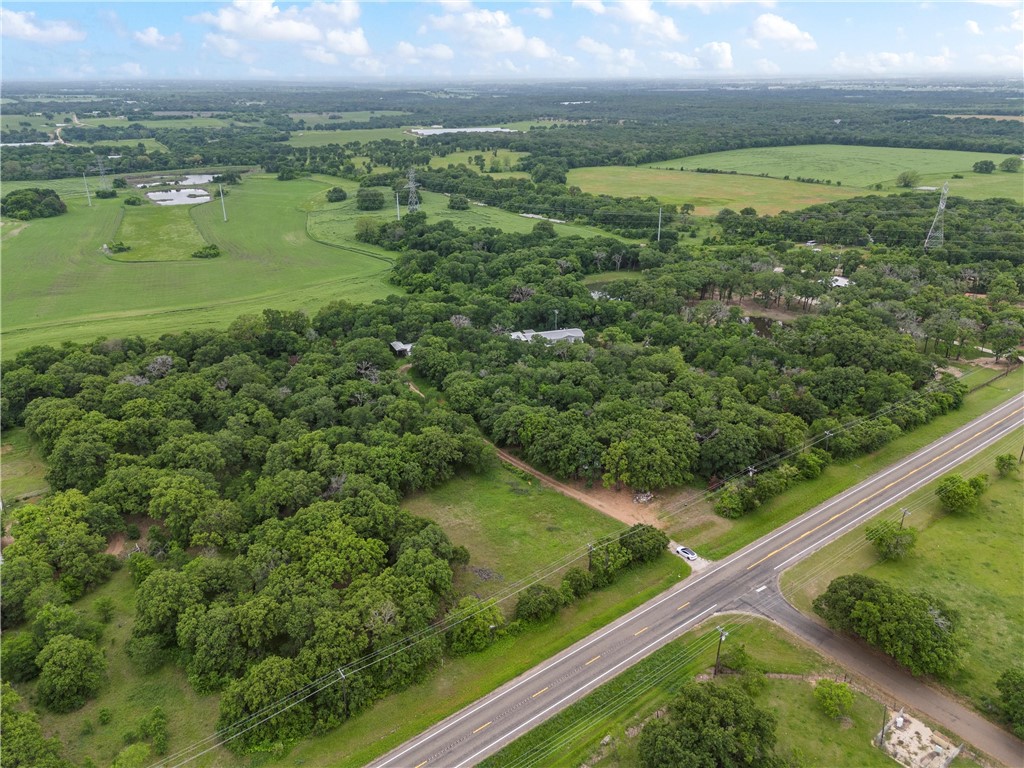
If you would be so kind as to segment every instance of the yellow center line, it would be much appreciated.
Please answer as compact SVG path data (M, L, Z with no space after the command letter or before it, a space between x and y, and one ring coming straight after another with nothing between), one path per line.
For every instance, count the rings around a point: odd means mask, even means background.
M676 609L678 611L683 609L690 605L690 601L687 601L687 602L680 606Z
M599 655L594 657L585 664L585 666L589 665L601 658L601 656Z
M850 511L882 494L896 484L917 473L943 458L980 435L995 428L1024 409L1018 408L1008 415L988 427L973 434L948 450L886 485L882 488L869 496L861 499L847 508L837 513L824 522L807 531L748 566L745 570L750 570L805 538Z
M532 698L535 698L546 692L549 688L550 687L545 687L545 688L532 695L531 699Z
M422 768L422 766L426 765L428 761L425 760L416 766L414 767L417 768Z
M488 721L488 722L484 724L478 728L471 733L475 734L481 731L490 725L494 721Z
M638 636L647 630L650 627L645 627L640 630L634 634L634 637Z

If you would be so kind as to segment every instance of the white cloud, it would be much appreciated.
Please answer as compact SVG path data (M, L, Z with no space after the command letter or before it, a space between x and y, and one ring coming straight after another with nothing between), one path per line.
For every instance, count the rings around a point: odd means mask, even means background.
M609 45L595 40L587 36L582 36L576 43L576 47L585 52L600 57L609 57L614 53L614 49Z
M238 40L227 36L213 33L207 33L204 38L203 47L214 50L218 53L226 58L239 59L248 63L254 62L255 58Z
M250 40L262 41L307 42L319 41L322 37L320 28L308 19L303 18L299 8L294 6L283 12L273 0L233 0L232 4L221 8L216 13L204 12L195 17L198 21L212 25L223 33Z
M370 76L377 77L383 77L386 73L386 69L383 63L379 59L372 57L360 57L352 60L352 67L357 71Z
M607 9L606 8L601 0L572 0L572 6L570 7L584 9L598 15L602 15L606 13Z
M659 58L682 69L691 70L699 69L700 65L700 60L696 57L674 51L669 52L660 52Z
M755 66L761 74L770 75L774 75L779 73L782 69L776 63L770 60L763 58L755 61Z
M1024 10L1018 9L1011 12L1010 22L1009 25L1001 25L995 28L997 32L1008 32L1013 31L1017 32L1024 31Z
M966 20L964 25L967 32L973 35L981 35L983 34L977 21L973 20Z
M537 37L528 37L522 28L513 24L510 16L503 11L496 11L473 8L462 13L455 13L429 17L430 26L437 30L451 32L478 54L488 56L513 53L522 53L535 58L545 59L557 57L557 52L543 40Z
M311 14L329 17L344 25L354 24L360 16L360 8L358 3L353 0L314 0L309 10Z
M531 14L546 20L550 20L554 14L552 8L545 6L537 6L535 7L530 7L522 9L520 12L526 14Z
M810 34L799 29L797 25L775 14L762 14L755 21L751 29L751 38L747 41L755 47L760 47L761 42L769 42L778 43L791 50L806 51L817 49L817 44Z
M37 21L35 12L30 11L18 12L0 8L0 35L10 38L26 40L39 43L59 43L83 40L86 36L83 31L77 29L69 23L61 20L51 20Z
M832 60L832 68L845 72L880 75L948 70L956 57L949 49L944 47L937 55L920 55L914 51L894 52L885 51L879 52L871 52L859 55L852 55L842 52Z
M733 63L731 44L727 42L710 42L695 49L695 53L703 68L721 70L732 69Z
M303 49L303 55L307 58L315 62L326 65L333 65L338 63L337 55L328 51L322 46L315 46Z
M146 71L138 62L124 62L110 69L111 74L115 76L122 76L132 78L141 78L146 75Z
M362 27L351 30L333 29L326 33L326 44L332 51L350 56L367 56L372 52Z
M180 33L168 36L161 34L156 27L151 26L142 30L133 32L134 39L138 42L149 47L165 50L175 50L180 47L182 40Z
M454 51L445 44L434 44L429 46L419 47L402 40L396 47L396 54L408 63L416 64L425 60L436 61L451 61L454 57Z
M681 7L690 7L695 8L705 14L711 13L712 11L732 6L750 4L748 0L668 0L666 4ZM757 0L756 5L766 8L774 8L777 4L775 0Z
M1010 72L1019 73L1024 67L1024 42L1015 46L1012 53L984 54L977 56L978 61L989 68L996 68Z

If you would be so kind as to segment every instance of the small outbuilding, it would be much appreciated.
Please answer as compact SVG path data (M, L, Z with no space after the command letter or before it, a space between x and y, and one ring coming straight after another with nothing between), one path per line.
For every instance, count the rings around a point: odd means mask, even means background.
M571 343L584 340L584 332L578 328L568 328L559 330L537 332L532 330L517 331L509 334L513 340L522 341L532 341L536 338L542 339L549 344L559 341L568 341Z
M390 343L390 347L394 355L399 358L408 356L411 352L414 345L411 343L405 343L397 340Z

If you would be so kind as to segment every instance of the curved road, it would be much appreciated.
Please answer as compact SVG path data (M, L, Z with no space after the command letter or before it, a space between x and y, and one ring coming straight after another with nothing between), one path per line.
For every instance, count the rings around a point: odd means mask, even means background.
M786 603L777 593L777 579L781 571L988 447L1024 424L1024 394L1020 394L984 415L828 501L705 570L684 581L456 713L371 764L375 768L463 768L474 765L713 614L729 610L754 610L767 615ZM1024 744L994 727L1004 740L973 745L1008 766L1024 765ZM939 722L957 732L958 722Z

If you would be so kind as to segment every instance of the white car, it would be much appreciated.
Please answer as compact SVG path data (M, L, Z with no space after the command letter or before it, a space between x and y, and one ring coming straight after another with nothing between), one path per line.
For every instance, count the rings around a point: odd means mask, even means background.
M689 561L694 561L698 559L697 554L691 549L687 547L683 546L679 546L674 549L676 553L681 556L685 559Z

